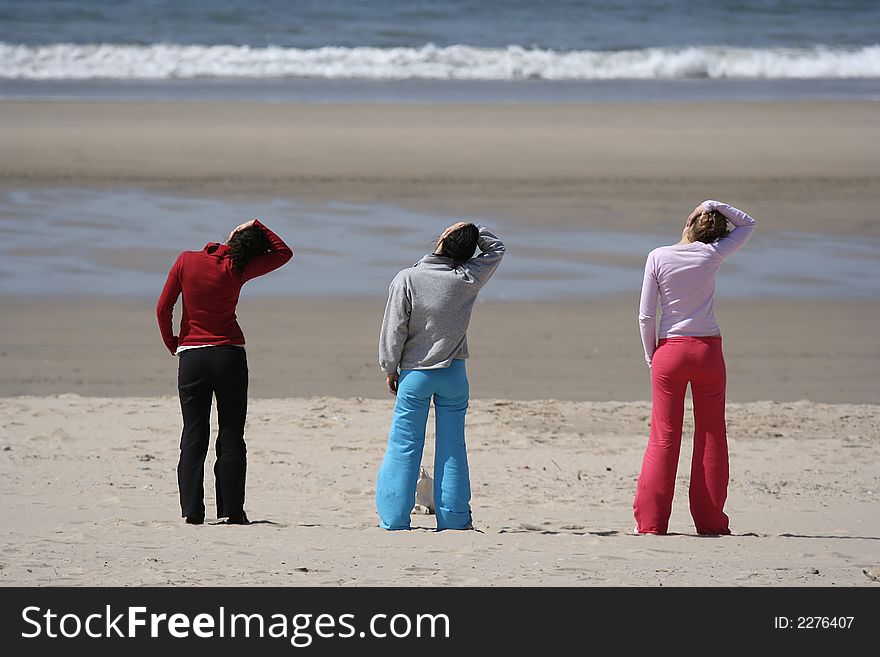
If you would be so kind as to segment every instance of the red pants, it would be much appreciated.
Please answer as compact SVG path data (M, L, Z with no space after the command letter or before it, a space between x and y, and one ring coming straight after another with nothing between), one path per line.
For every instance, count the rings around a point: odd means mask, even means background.
M686 388L690 382L693 397L695 429L689 493L690 509L698 534L729 534L729 520L723 509L726 500L729 472L725 417L726 372L720 336L707 337L674 337L660 340L652 362L652 419L649 443L644 458L633 507L639 533L667 533L671 511L680 450Z

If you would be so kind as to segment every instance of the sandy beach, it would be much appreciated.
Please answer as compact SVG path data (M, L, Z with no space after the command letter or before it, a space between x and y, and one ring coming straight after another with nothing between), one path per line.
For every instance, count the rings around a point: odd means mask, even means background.
M238 312L248 340L250 383L248 511L256 525L186 527L177 516L176 465L180 420L175 388L176 362L161 345L153 314L158 288L136 295L0 296L0 484L4 500L0 585L392 585L877 586L880 529L880 401L877 297L723 298L716 305L728 363L732 538L694 537L687 510L688 431L685 436L670 537L632 537L632 498L648 431L650 388L636 326L637 288L625 295L480 303L469 331L473 399L468 424L476 532L434 534L432 516L416 517L417 532L386 534L376 527L372 489L386 439L392 403L377 367L376 350L383 298L243 298ZM292 104L2 101L0 105L0 189L144 189L190 197L383 202L456 216L503 217L522 230L508 257L532 247L527 236L552 227L677 234L678 223L697 202L712 196L749 209L767 234L805 233L850 240L880 237L880 113L872 102L667 103L568 105L298 105ZM125 259L162 280L168 254L143 243ZM27 229L6 216L0 227L7 236ZM791 275L810 280L810 261Z
M632 536L631 504L647 429L648 403L479 400L471 405L468 436L476 532L433 532L434 516L414 516L414 532L389 533L377 528L373 502L374 476L383 452L391 401L321 397L253 401L247 431L249 450L248 509L254 526L186 525L175 515L177 407L174 397L114 398L65 396L6 398L0 408L0 487L5 501L0 582L5 585L406 585L851 586L876 585L863 571L880 575L880 518L877 513L880 411L873 405L762 402L730 405L731 485L728 505L734 536L721 538L696 538L687 510L686 483L680 479L668 537ZM689 450L684 448L679 473L687 472ZM425 462L433 458L429 439ZM208 490L209 515L214 495Z

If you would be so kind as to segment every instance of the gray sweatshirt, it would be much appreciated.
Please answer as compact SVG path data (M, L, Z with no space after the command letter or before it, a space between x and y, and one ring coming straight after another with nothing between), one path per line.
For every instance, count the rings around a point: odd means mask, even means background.
M393 373L399 369L435 369L449 367L455 358L468 358L466 335L473 307L479 291L497 269L505 252L504 244L485 227L479 226L478 248L482 252L456 268L450 258L434 255L426 255L412 267L399 272L391 283L379 341L379 365L384 372Z

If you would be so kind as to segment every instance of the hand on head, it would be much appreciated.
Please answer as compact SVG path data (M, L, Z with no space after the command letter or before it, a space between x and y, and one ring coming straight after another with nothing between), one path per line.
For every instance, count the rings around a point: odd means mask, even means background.
M256 220L250 220L250 221L243 223L239 225L231 231L227 239L227 243L235 234L240 231L253 226Z
M685 243L698 241L706 243L713 243L725 237L729 234L728 222L724 215L719 213L717 209L710 209L700 203L689 215L682 233L682 239Z
M690 228L699 218L703 214L707 212L705 208L701 203L693 210L687 218L685 226L686 228Z
M457 230L467 225L467 222L458 222L453 224L446 228L438 239L436 243L435 253L438 254L441 252L443 242L448 235Z
M694 209L688 216L686 220L685 225L682 231L682 240L685 242L693 242L693 229L699 221L701 217L705 215L707 212L704 206L701 204L694 208Z

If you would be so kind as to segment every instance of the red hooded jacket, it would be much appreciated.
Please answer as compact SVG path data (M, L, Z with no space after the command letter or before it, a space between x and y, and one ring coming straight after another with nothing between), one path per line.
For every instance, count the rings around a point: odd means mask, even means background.
M159 326L164 343L173 355L179 346L228 345L245 345L245 339L236 317L236 309L241 288L247 281L279 268L293 257L293 252L282 239L256 219L253 225L266 233L270 243L270 251L251 260L240 276L234 269L227 244L210 243L201 251L186 251L180 254L171 269L156 308ZM172 324L173 307L181 293L183 309L179 336L174 336Z

